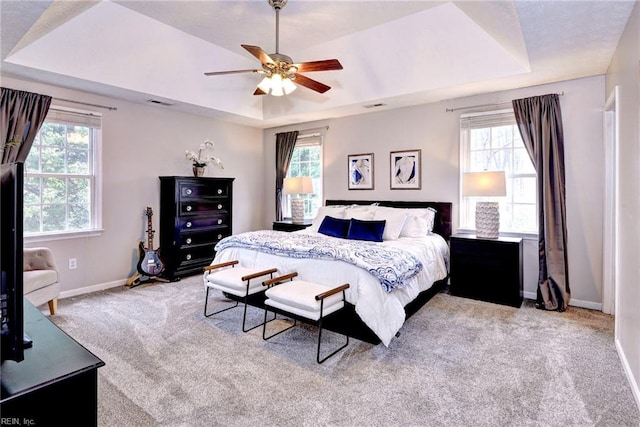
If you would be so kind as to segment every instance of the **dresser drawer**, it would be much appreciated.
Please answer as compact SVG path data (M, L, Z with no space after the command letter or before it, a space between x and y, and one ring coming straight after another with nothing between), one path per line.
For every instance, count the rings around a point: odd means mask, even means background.
M210 244L208 245L203 245L195 246L191 247L181 248L177 251L177 261L180 266L184 265L188 265L192 263L200 263L204 260L209 262L213 260L214 254L214 244Z
M225 237L229 236L230 232L228 228L224 228L220 229L211 229L203 231L185 232L180 232L175 245L183 248L187 248L193 246L205 244L215 244Z
M181 201L179 205L179 215L184 216L200 214L204 212L208 214L224 213L228 213L230 209L230 200L192 200L190 201Z
M180 200L192 199L213 198L217 197L228 198L230 194L230 184L226 182L209 182L204 184L195 180L181 180L178 185L179 187L179 193Z
M177 219L176 230L180 232L187 230L197 230L205 228L214 228L227 227L229 224L229 216L226 214L224 214L219 216L186 218L181 217Z

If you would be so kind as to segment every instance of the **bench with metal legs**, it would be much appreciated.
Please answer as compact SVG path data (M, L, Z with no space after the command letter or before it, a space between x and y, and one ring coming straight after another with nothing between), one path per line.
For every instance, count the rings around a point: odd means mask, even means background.
M272 268L264 270L253 268L248 268L239 266L239 261L235 260L204 267L204 274L203 278L206 290L204 310L204 316L209 317L227 310L237 307L240 301L244 302L244 307L242 329L244 333L263 325L262 323L248 328L246 327L247 307L249 304L249 298L257 295L265 290L262 282L268 278L273 278L273 273L277 272L277 268ZM213 312L207 313L208 307L209 293L212 288L220 291L227 296L234 296L235 304Z
M316 358L317 363L322 363L330 357L346 347L349 343L349 336L345 335L347 342L321 359L321 348L323 325L324 318L342 309L345 301L345 291L350 287L348 283L335 287L324 285L302 280L292 280L299 275L296 272L264 281L264 285L269 287L265 294L265 315L263 324L263 339L267 340L295 326L298 320L314 324L319 328ZM281 314L294 320L290 326L268 336L266 332L267 311Z

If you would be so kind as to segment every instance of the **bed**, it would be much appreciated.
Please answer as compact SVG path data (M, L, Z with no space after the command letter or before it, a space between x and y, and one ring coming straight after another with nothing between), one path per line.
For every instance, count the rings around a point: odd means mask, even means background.
M451 234L451 202L328 200L311 227L291 233L269 230L262 230L229 236L218 243L212 264L238 259L243 266L263 268L275 267L283 274L296 271L302 279L334 286L344 283L351 284L346 296L348 304L337 314L326 319L325 324L327 328L370 343L389 345L393 337L398 335L403 323L444 286L448 277L448 240ZM375 239L385 236L381 242L355 240L339 234L334 235L330 224L350 224L369 227L382 219L386 220ZM260 307L263 301L258 297L249 303Z

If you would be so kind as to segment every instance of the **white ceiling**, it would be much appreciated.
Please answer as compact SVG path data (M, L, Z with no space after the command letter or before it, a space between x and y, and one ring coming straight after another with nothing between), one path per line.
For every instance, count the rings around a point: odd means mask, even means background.
M393 108L601 74L605 73L636 0L592 1L446 1L290 0L280 13L279 51L299 62L338 58L345 69L305 74L333 88L323 95L302 87L286 97L256 96L252 94L261 77L251 73L206 77L203 72L259 68L259 61L239 46L243 44L258 45L269 53L275 52L275 13L266 0L228 1L209 0L143 1L18 1L0 0L2 75L48 83L142 103L152 99L173 104L167 108L221 118L261 128L369 112L364 106L382 103L382 108Z

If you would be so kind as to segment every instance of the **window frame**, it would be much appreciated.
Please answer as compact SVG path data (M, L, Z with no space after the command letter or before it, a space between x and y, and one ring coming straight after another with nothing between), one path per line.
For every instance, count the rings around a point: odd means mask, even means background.
M319 165L320 177L313 179L314 190L313 194L317 196L318 203L318 208L322 206L323 196L323 178L324 173L323 162L324 156L323 151L324 147L323 140L323 135L319 133L298 135L294 151L298 148L312 146L318 146L320 158L318 159ZM286 220L291 220L291 199L292 195L287 194L285 197L283 209L283 218ZM316 217L317 211L307 213L307 201L308 195L301 195L305 200L305 213L304 220L309 221ZM292 159L288 167L285 177L287 178L292 177L291 172L291 166L293 162L293 154Z
M91 228L79 230L68 230L28 233L25 230L23 238L26 243L34 243L102 235L103 230L102 225L102 175L101 171L102 147L102 114L97 112L77 109L62 106L52 105L49 110L36 138L41 138L40 133L46 123L60 124L70 126L82 126L89 127L91 132L89 155L89 173L80 176L89 178L90 186L90 214ZM25 161L24 179L35 177L58 177L63 178L74 177L79 175L68 173L28 172Z
M471 126L465 125L466 121L478 118L487 122L486 128L490 128L505 125L514 125L514 132L518 132L513 109L502 109L482 112L463 114L459 117L459 216L459 231L466 233L475 233L475 222L474 198L462 196L462 178L464 173L482 171L471 167L471 149L470 132ZM535 213L535 225L533 230L503 230L504 221L501 221L500 236L507 236L529 238L538 238L537 191L537 175L531 162L532 169L531 173L506 171L507 195L503 198L485 198L481 200L494 201L499 201L502 216L505 211L505 204L509 204L513 216L513 206L533 204ZM513 189L515 180L522 178L533 178L535 187L533 197L534 203L514 202L514 194ZM509 148L512 162L515 157L515 149L521 149L512 144ZM526 157L530 160L528 153L525 146ZM481 126L475 125L474 129L481 129ZM494 171L490 167L487 171Z

